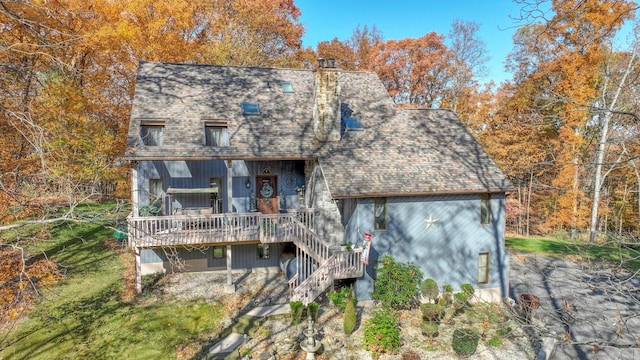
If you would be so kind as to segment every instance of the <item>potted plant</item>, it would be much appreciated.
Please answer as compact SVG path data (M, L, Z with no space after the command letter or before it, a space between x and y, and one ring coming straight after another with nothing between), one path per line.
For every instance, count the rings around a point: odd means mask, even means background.
M352 251L353 249L353 243L351 242L345 242L340 245L342 251Z

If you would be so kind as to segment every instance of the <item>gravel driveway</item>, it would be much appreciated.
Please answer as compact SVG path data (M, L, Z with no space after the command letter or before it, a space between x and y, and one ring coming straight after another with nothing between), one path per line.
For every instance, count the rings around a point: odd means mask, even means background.
M531 341L537 341L541 337L552 337L557 339L557 344L550 359L640 359L640 277L636 274L617 272L604 268L593 262L573 262L555 258L512 253L510 265L510 297L515 300L521 294L533 294L539 298L540 304L533 317L531 331Z

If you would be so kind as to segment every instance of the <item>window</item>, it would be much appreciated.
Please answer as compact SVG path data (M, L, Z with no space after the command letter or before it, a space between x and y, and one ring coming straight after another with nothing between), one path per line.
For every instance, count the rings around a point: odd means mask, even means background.
M482 225L486 225L491 223L491 198L489 194L482 194L480 197L481 202L480 203L480 222Z
M374 201L374 230L386 230L386 198L375 198Z
M212 250L212 255L214 259L220 259L225 257L226 250L225 247L221 246L214 246Z
M269 246L268 244L257 244L257 258L260 259L269 259L270 255Z
M483 252L479 253L478 262L478 284L489 284L489 262L490 256L489 252Z
M221 195L223 187L222 186L222 178L210 178L209 187L217 189L217 192L211 192L209 196L210 204L215 214L223 213L223 196Z
M164 194L163 187L163 183L162 179L149 179L149 192L150 202L153 202L160 198L161 199Z
M291 82L287 81L281 81L280 83L282 90L283 93L294 93L294 90L292 85Z
M242 102L241 107L242 105L242 109L243 115L259 115L260 113L259 107L257 103L253 102Z
M145 122L141 123L141 134L142 140L144 145L149 146L162 146L163 142L164 132L164 122Z
M226 126L222 126L206 125L205 128L205 142L207 146L229 146L228 128Z
M164 196L163 183L162 179L152 179L154 178L148 180L149 192L148 190L149 200L148 205L140 208L140 215L143 216L150 216L148 215L156 216L161 214L163 205Z

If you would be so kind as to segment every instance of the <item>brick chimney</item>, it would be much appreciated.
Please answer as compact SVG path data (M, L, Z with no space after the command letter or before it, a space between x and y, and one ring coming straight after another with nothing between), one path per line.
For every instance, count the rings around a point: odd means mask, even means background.
M340 140L341 127L340 96L340 86L338 81L340 70L335 67L335 59L330 59L320 58L318 61L318 68L316 69L314 89L314 95L315 99L313 113L313 119L314 133L319 140L325 142Z

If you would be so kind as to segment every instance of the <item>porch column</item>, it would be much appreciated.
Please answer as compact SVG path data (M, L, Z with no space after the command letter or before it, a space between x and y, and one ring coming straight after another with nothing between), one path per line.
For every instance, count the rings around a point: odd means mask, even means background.
M227 273L227 281L225 287L225 293L235 293L235 284L233 284L232 273L231 271L232 267L232 246L230 245L226 245L226 251L227 257L226 255Z
M227 160L227 207L226 212L231 214L233 207L232 201L233 195L232 187L233 181L232 160Z
M141 265L140 250L138 247L134 247L135 257L135 261L136 283L136 291L139 295L142 291L141 272Z
M138 177L138 161L132 161L131 166L131 185L132 183L131 189L132 211L134 217L139 216L139 200Z

